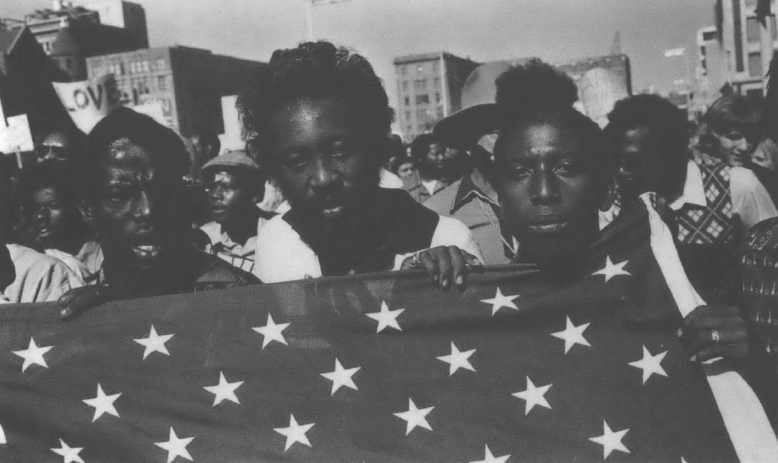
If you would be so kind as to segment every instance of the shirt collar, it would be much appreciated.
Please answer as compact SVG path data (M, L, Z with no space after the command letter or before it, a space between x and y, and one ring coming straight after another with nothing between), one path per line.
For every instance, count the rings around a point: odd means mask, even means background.
M685 182L682 195L668 206L676 211L682 208L684 205L689 204L703 207L707 206L707 202L701 170L693 161L689 161L687 165L686 181Z
M463 176L457 191L451 210L452 214L476 196L483 200L487 201L494 205L499 207L499 204L483 192L482 188L479 187L478 183L485 182L481 175L476 175L478 171L474 171L471 174Z

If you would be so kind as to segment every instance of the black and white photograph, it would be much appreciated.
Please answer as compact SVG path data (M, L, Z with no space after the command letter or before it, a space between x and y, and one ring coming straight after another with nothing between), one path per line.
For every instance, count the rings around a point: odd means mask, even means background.
M0 4L0 250L0 463L308 463L539 463L580 462L691 463L777 463L778 455L778 4L776 0L4 0Z

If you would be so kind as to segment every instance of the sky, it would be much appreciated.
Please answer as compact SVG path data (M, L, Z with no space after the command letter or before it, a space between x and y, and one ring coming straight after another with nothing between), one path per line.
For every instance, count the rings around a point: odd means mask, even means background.
M620 31L622 52L629 56L632 66L634 90L652 85L661 90L671 89L673 80L685 77L684 64L662 57L665 49L686 47L691 59L696 61L695 33L701 27L713 25L715 0L347 0L340 3L314 6L312 10L314 37L347 46L366 56L384 81L392 103L396 105L396 80L392 62L395 57L410 54L445 51L480 62L535 56L554 62L609 54L616 33ZM145 7L151 47L182 45L209 49L218 53L267 62L275 49L292 47L307 38L305 0L134 0ZM1 0L0 17L21 18L33 9L51 7L51 0Z

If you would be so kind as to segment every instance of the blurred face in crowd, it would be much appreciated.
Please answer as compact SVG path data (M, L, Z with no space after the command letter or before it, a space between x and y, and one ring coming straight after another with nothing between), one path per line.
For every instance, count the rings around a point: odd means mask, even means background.
M448 148L441 144L436 142L429 145L427 152L420 160L420 169L425 178L434 179L443 179L456 174L461 167L467 155L465 151L455 148Z
M504 216L513 234L522 245L528 258L541 265L545 262L558 262L568 256L587 249L598 233L598 207L606 195L606 189L598 178L598 173L602 167L598 162L597 156L582 144L581 137L564 122L553 119L546 123L529 125L521 123L500 135L495 148L497 188Z
M60 161L65 162L71 160L73 153L72 141L66 133L61 131L55 131L46 136L39 145L35 147L38 162L51 161Z
M685 161L681 159L675 169L667 169L662 165L666 158L660 154L672 148L664 146L656 136L652 136L651 130L646 127L638 127L624 131L619 138L616 144L616 156L619 162L619 169L617 173L617 181L625 202L629 203L637 200L640 194L650 191L655 191L661 196L671 200L682 193L683 183L685 176ZM672 180L668 178L668 172L677 171L678 175Z
M249 208L253 208L255 199L250 190L246 184L246 179L235 172L227 169L215 170L210 174L214 177L207 179L206 189L209 198L212 216L217 223L221 224L232 223L246 213Z
M199 165L200 167L218 155L218 152L216 152L215 147L210 144L205 142L199 135L193 135L190 139L195 151Z
M29 205L30 234L33 240L39 245L46 248L58 248L69 239L73 238L78 217L78 210L74 201L68 201L60 195L55 187L44 187L35 192Z
M365 130L347 101L336 97L323 97L314 99L306 98L290 101L271 114L272 145L271 149L275 160L273 169L277 181L292 205L304 209L307 213L328 223L335 223L367 205L377 190L380 158L376 153L379 143L365 136Z
M87 219L95 228L107 259L130 271L142 271L152 269L184 241L181 237L188 228L186 217L186 193L182 179L168 164L161 161L167 153L158 153L125 140L120 140L113 143L110 150L101 161L97 191L88 210Z
M718 153L718 157L732 166L742 166L748 164L750 160L750 155L754 148L753 144L742 131L735 129L723 133L713 132L719 143L719 148Z
M405 179L410 178L413 174L415 167L412 162L407 162L400 165L397 169L398 175L401 179Z

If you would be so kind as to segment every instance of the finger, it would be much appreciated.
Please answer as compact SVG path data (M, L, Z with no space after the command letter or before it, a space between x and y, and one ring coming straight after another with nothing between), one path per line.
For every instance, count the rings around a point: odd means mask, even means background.
M742 314L737 307L721 306L714 307L708 306L699 306L693 310L690 314L685 317L684 324L688 326L696 327L700 329L707 329L711 328L711 324L715 323L715 319L742 318Z
M745 330L708 330L699 332L697 336L689 343L687 349L690 354L696 355L705 349L718 345L723 346L735 344L747 344L748 340L748 336ZM718 341L715 340L714 332L718 334Z
M461 250L454 246L450 246L448 249L452 267L452 277L458 289L462 290L465 285L465 281L467 273L467 268L465 259Z
M439 274L439 284L441 288L445 290L449 289L453 280L453 266L451 256L447 247L442 247L433 249L437 261Z
M459 250L464 257L466 264L475 270L477 268L479 271L483 269L483 263L475 256L463 250Z
M692 357L691 361L704 362L716 358L721 357L726 359L739 361L745 359L748 355L749 350L747 344L726 344L728 345L719 344L701 350L696 355Z
M419 261L427 271L432 281L435 282L437 281L438 273L438 267L436 262L428 251L424 251L419 254Z

